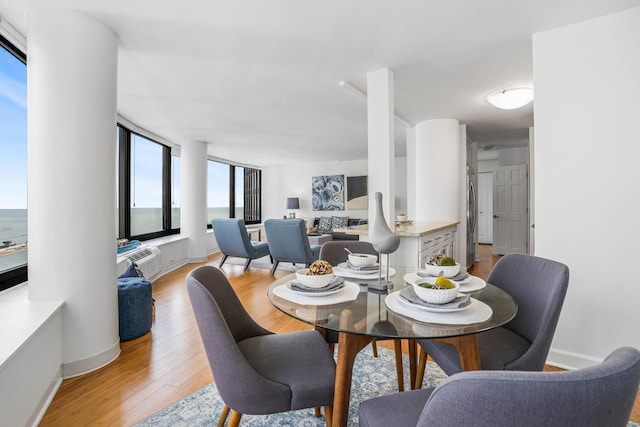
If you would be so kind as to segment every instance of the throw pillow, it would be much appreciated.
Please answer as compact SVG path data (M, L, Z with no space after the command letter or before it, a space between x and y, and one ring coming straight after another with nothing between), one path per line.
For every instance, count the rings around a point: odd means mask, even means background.
M335 216L333 217L332 218L332 229L344 227L348 227L348 217L345 217Z
M321 231L328 231L332 229L332 218L330 217L320 217L320 219L318 227Z
M118 278L136 277L140 277L144 278L144 276L136 264L132 262L131 264Z

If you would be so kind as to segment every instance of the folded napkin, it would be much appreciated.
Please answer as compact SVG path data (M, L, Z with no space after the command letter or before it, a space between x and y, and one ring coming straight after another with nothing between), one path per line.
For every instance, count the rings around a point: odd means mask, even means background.
M288 288L295 291L312 293L317 292L326 292L343 288L344 286L344 278L340 277L335 277L329 284L325 286L320 288L316 288L310 287L302 283L294 281L291 281L286 284Z
M457 281L461 281L469 277L469 276L468 272L464 271L460 271L456 276L449 278L450 280ZM424 278L432 277L436 277L438 276L433 276L428 273L421 271L417 271L417 275Z
M377 271L380 269L380 265L360 266L356 266L351 263L347 260L347 267L352 270L359 271Z
M471 304L471 298L467 295L459 295L453 300L447 303L443 304L435 304L427 302L419 298L414 291L413 287L408 287L401 290L399 296L410 303L427 307L431 308L446 309L452 309L463 308Z

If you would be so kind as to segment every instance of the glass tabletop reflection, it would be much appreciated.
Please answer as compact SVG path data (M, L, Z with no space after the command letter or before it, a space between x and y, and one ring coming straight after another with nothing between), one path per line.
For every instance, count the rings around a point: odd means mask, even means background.
M316 304L308 303L316 298L309 298L305 304L296 303L275 294L274 289L296 278L295 273L283 277L273 282L267 290L267 295L271 303L278 309L287 315L314 326L346 333L393 339L438 338L452 337L477 333L500 326L510 321L517 313L517 305L508 293L489 283L482 289L467 294L491 308L492 312L489 319L478 323L459 325L460 324L428 323L391 311L385 304L385 297L410 285L405 282L404 277L407 273L416 273L419 269L393 266L395 273L389 278L390 284L386 289L377 290L378 280L377 274L369 280L345 277L345 281L356 284L359 288L356 299L350 301L327 305L319 300ZM446 315L441 318L446 320Z

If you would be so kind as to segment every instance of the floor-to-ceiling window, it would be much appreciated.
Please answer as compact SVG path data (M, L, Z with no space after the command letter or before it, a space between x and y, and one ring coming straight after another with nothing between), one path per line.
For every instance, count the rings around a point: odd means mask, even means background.
M28 235L27 224L27 83L26 56L0 35L0 189L0 291L25 281L27 277Z
M207 174L207 218L209 227L213 218L243 218L247 224L261 223L261 170L209 160Z
M180 158L171 154L171 148L134 132L123 126L118 126L117 136L118 204L118 237L123 238L145 240L179 232L180 220Z

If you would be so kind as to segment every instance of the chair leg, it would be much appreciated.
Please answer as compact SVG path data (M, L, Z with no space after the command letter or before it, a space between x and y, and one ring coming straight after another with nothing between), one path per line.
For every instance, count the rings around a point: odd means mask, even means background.
M399 339L393 339L394 343L395 357L396 367L398 386L398 391L400 392L404 391L404 380L402 360L402 341Z
M250 263L253 260L250 258L248 258L245 263L244 268L244 270L242 271L246 272L248 268Z
M421 389L423 381L426 365L427 358L427 354L425 350L420 346L418 365L416 375L416 380L414 388L417 389Z
M325 417L326 425L327 427L331 427L332 425L332 406L330 405L328 405L324 407L325 409Z
M228 427L238 427L242 416L242 413L240 413L234 410L231 411L231 416L229 422Z
M374 357L378 357L377 346L375 340L371 342L372 349L373 355Z
M219 265L219 267L223 267L222 266L226 260L228 256L227 254L223 254L223 257Z
M320 407L315 407L314 409L315 415L316 417L320 417L321 415L321 411Z
M274 275L275 271L277 268L279 261L274 259L273 264L271 271L271 275Z
M223 407L223 408L217 427L223 427L228 416L230 409L226 404Z

